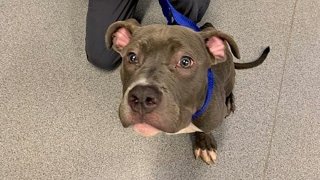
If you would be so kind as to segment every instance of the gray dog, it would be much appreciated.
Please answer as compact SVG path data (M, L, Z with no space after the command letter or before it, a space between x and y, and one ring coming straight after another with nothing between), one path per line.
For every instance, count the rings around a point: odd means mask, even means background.
M240 55L237 45L230 36L222 32L218 31L210 24L206 24L206 28L203 28L201 32L195 32L187 28L179 26L157 25L140 26L137 21L130 19L125 21L119 21L112 24L108 29L106 35L107 47L111 47L121 55L123 60L120 72L123 86L123 97L119 109L119 114L121 122L124 127L132 126L135 131L145 136L152 136L160 132L173 134L186 133L193 133L195 138L194 147L194 151L196 158L200 157L208 164L213 164L216 160L216 143L210 132L220 124L225 117L235 110L233 92L235 80L235 69L244 69L257 66L263 62L269 52L269 46L257 60L253 62L240 64L233 62L232 54L239 59ZM217 58L207 49L211 48L205 43L208 39L214 36L224 40L226 51L226 58L222 59ZM127 36L129 41L122 43L114 43L114 34L121 28L125 28L128 32ZM202 107L208 96L211 96L211 101L207 102L207 106L199 117L193 118L194 113ZM209 91L209 70L214 76L214 84L213 93ZM227 45L230 45L231 53L229 50Z

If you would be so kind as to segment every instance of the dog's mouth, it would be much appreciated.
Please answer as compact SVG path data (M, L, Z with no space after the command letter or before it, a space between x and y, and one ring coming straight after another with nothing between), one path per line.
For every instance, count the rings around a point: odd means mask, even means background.
M143 115L131 111L125 116L123 120L129 123L127 127L132 127L134 131L141 135L145 137L148 137L153 136L161 132L163 132L163 127L159 123L161 118L160 117L157 113L150 113Z
M133 125L133 130L139 134L145 137L149 137L154 136L161 132L162 132L162 131L146 123L138 123Z
M187 121L183 121L175 118L179 117L179 115L173 116L168 116L168 114L164 111L158 112L154 112L143 115L130 111L128 111L120 113L120 118L122 125L126 128L131 128L140 135L144 136L145 137L149 137L154 136L160 133L165 133L174 134L187 127L187 126L191 123ZM189 118L183 118L184 120Z
M163 120L159 114L154 112L143 115L131 111L124 114L120 114L120 119L122 123L122 125L126 128L132 127L134 131L143 136L148 137L153 136L161 132L173 131L171 129L171 128L164 124L166 124L167 123L163 123L162 124Z

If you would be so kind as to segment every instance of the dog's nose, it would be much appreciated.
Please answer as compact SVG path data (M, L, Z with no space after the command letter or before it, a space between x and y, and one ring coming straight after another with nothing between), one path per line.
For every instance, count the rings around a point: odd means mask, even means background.
M129 91L128 98L128 102L132 110L141 114L145 114L151 112L159 105L161 101L162 95L161 91L155 86L151 85L138 85Z

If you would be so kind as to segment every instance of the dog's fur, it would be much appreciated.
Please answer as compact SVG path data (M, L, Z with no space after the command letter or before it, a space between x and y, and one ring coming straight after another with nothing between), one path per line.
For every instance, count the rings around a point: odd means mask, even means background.
M195 136L195 156L200 157L208 164L213 163L216 159L216 145L213 137L209 135L210 131L217 127L227 115L235 109L232 91L234 87L235 79L235 66L242 69L256 66L262 63L269 51L269 49L256 61L244 65L233 62L233 55L239 59L240 55L237 45L231 36L217 30L211 26L204 29L200 32L195 32L187 28L179 26L157 25L140 26L134 19L129 20L116 22L109 27L106 34L107 47L111 47L121 55L123 59L122 66L120 72L123 85L123 97L119 109L119 113L120 119L124 127L133 126L134 129L144 135L153 135L160 131L168 133L173 133L194 132ZM215 75L215 85L212 100L206 112L199 118L192 122L191 117L194 112L201 107L205 98L207 87L207 70L211 68ZM226 57L221 59L217 57L209 51L210 44L206 43L211 37L218 37L224 41ZM128 31L129 42L124 45L117 45L114 41L114 35L120 28L124 28ZM186 68L181 66L182 61L187 57L190 61L191 65ZM149 101L145 100L139 101L148 97ZM229 44L231 52L228 47Z

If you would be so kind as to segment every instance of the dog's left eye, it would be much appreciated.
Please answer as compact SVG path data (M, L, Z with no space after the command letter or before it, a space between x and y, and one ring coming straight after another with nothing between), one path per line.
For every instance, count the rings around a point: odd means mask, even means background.
M136 54L134 52L130 52L127 56L129 61L129 63L133 64L137 64L138 63L138 59Z
M180 60L178 64L178 66L186 69L191 67L193 64L194 63L192 58L188 56L183 56Z

